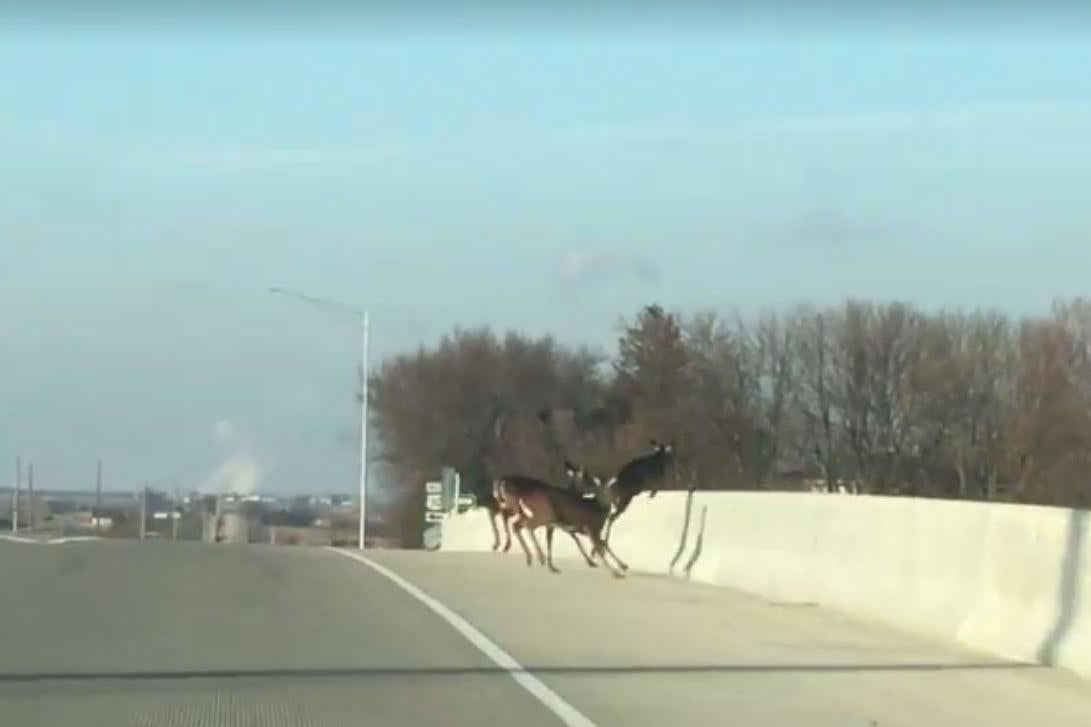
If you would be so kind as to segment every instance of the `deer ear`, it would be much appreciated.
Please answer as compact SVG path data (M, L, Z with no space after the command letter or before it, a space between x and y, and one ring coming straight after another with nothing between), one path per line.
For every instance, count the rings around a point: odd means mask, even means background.
M658 441L654 439L650 439L650 443L653 448L657 448L660 446Z

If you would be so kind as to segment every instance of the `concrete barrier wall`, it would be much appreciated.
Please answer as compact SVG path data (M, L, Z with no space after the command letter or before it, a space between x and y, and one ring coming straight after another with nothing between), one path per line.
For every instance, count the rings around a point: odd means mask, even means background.
M616 524L610 546L637 571L688 576L696 580L739 588L778 601L815 603L1018 660L1063 666L1091 678L1091 512L1056 508L917 499L785 493L662 493L653 499L642 495ZM443 550L488 550L493 542L486 513L480 510L447 518L444 524ZM579 557L568 536L558 535L555 552L559 558ZM510 552L523 557L517 542Z

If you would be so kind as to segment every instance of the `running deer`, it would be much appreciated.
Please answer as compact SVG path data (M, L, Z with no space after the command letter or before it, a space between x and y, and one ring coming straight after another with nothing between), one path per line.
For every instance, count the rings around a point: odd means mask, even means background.
M525 511L519 504L525 500L540 497L539 493L544 493L558 489L544 481L529 477L517 475L509 475L497 479L494 483L491 498L490 521L493 527L495 551L498 540L493 509L500 518L505 533L505 542L501 552L509 552L511 545L513 528L530 565L531 556L518 529L525 524ZM596 567L595 563L585 550L582 544L575 534L570 533L579 551L589 565ZM540 561L545 565L545 559L531 531L532 540ZM553 524L547 524L550 537ZM534 524L533 528L541 527L543 524Z
M606 487L601 478L592 475L583 468L566 461L565 466L567 476L575 489L563 493L574 501L574 506L582 512L582 523L585 533L598 548L599 555L615 575L620 575L607 562L605 555L609 555L622 570L627 570L628 566L615 554L603 536L603 532L612 509L610 489ZM551 540L552 532L547 530L547 538ZM551 542L549 546L551 553Z
M666 476L667 468L672 462L674 457L674 447L672 443L665 444L652 440L652 452L633 459L625 464L614 478L607 482L606 487L610 494L611 510L606 522L603 540L608 543L613 523L625 512L634 497L645 491L649 491L649 497L654 497L658 490L658 486Z
M524 552L528 566L533 564L533 559L521 533L525 530L529 535L539 562L554 572L559 572L552 559L552 538L554 529L559 528L568 532L589 564L594 563L584 550L576 534L587 536L592 544L592 556L598 556L616 578L623 574L613 566L606 557L608 550L600 534L610 511L608 506L600 502L595 492L585 496L578 491L559 489L537 479L516 476L500 478L495 484L496 497L503 508L516 511L509 523ZM547 527L548 558L543 552L534 532L541 527ZM583 481L586 475L582 470L568 469L570 479ZM596 487L602 483L595 478Z

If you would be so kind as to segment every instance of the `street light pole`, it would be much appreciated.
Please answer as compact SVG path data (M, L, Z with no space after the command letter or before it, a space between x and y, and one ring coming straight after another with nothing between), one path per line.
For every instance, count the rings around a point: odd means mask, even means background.
M317 297L278 287L271 287L268 292L289 297L328 311L350 316L359 322L361 335L360 389L359 393L360 405L359 497L360 501L358 532L358 548L362 551L365 547L366 523L366 509L368 474L367 444L368 440L369 366L370 317L367 309L360 310L336 301Z
M361 371L361 405L359 483L360 512L359 517L358 549L362 551L365 547L366 513L366 502L368 471L367 446L368 442L369 368L369 341L370 327L369 312L364 309L362 319L362 348Z
M22 458L16 457L16 477L15 486L12 495L11 531L13 534L18 533L19 523L18 517L20 501L19 503L22 477Z

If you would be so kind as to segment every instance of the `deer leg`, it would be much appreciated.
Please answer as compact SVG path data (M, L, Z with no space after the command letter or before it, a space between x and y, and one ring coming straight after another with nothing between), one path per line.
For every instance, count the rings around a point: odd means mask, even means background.
M542 566L546 564L546 559L535 533L535 529L531 527L527 527L528 534L533 545L539 562Z
M577 548L589 566L593 568L598 566L595 561L586 551L581 541L573 531L567 531L575 543Z
M551 572L556 573L560 572L553 562L553 546L554 526L550 525L547 528L546 536L547 546L547 557L548 567Z
M519 516L516 516L516 520L513 525L513 531L525 555L527 565L531 566L533 562L531 554L523 537L523 523ZM533 540L533 533L530 534Z
M503 514L502 521L504 526L505 538L505 543L501 552L508 553L512 544L512 524L521 516L517 513L513 515Z
M604 540L600 536L592 535L593 551L602 561L602 562L615 578L620 578L624 577L622 572L613 566L606 557L606 552L608 549Z
M497 551L500 545L499 532L496 522L498 517L502 518L503 516L501 512L497 511L489 511L489 520L493 536L493 543L491 547L492 551Z
M623 570L627 571L629 566L614 555L612 550L610 550L608 544L612 526L614 522L621 513L615 513L608 518L605 530L605 532L601 538L604 550L609 552L615 559L619 567Z
M611 549L606 541L603 542L604 550L604 560L605 558L605 554L609 554L614 560L619 568L623 571L627 571L630 567L619 558Z

